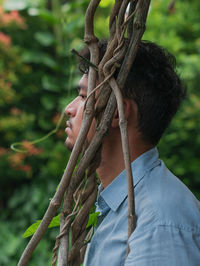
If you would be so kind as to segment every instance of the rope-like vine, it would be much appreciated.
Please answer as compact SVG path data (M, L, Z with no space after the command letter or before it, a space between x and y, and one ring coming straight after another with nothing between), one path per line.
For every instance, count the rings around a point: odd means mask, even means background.
M27 246L18 264L20 266L27 264L35 248L42 237L53 217L60 206L64 195L65 197L61 214L61 220L60 233L56 240L53 255L52 265L55 265L57 260L57 250L59 246L58 261L58 266L75 265L80 265L84 252L84 241L86 234L86 227L91 207L95 201L97 193L97 185L95 172L99 165L101 156L101 146L103 138L109 129L115 109L118 108L120 120L120 126L125 164L127 173L128 195L128 238L135 228L136 219L135 214L133 180L130 164L130 159L126 123L123 107L123 100L121 90L125 83L132 64L136 54L138 45L144 32L146 20L150 3L150 0L116 0L110 15L109 28L110 35L108 41L107 50L100 63L99 56L98 40L94 33L94 15L101 0L91 0L86 13L85 20L85 35L84 39L89 48L91 64L89 68L88 81L88 98L85 105L82 124L80 131L64 174L55 195L51 201L43 219L39 227ZM87 143L87 136L91 123L96 120L96 131L90 143ZM74 169L78 159L82 152L81 158L75 170ZM69 240L71 230L71 248L69 251ZM120 66L119 73L116 78L114 74ZM130 4L128 15L126 15L128 4ZM127 35L129 41L124 41ZM98 72L94 66L98 66ZM129 250L127 243L127 255ZM97 80L99 84L97 89ZM98 94L94 92L98 90Z

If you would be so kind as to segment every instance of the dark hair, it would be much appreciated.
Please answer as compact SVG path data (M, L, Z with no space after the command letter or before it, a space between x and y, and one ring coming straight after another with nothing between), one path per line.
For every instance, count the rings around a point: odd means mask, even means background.
M149 143L155 145L158 143L164 131L169 125L171 120L177 111L183 99L184 99L186 90L182 85L179 76L175 73L176 63L175 57L166 50L152 42L142 40L138 47L138 50L134 61L122 92L124 97L133 99L137 103L139 115L138 120L138 128L142 135L144 140ZM105 40L99 42L100 58L102 58L106 50L107 43ZM80 69L85 72L88 67L85 62L81 61L79 65ZM86 50L81 54L89 60L89 52Z

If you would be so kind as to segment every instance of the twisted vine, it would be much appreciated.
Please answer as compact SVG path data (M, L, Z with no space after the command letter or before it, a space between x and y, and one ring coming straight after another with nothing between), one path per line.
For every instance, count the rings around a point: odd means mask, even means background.
M42 237L53 217L60 206L64 195L65 197L61 214L61 220L60 233L56 240L53 258L52 265L56 264L58 247L59 247L58 262L58 266L75 265L80 265L84 251L84 241L86 232L85 228L87 224L90 209L96 199L97 187L95 170L99 166L101 150L101 145L103 138L109 129L115 109L118 108L120 119L120 127L122 139L123 152L127 174L128 194L128 238L135 228L136 219L135 214L133 180L131 168L126 123L123 107L123 100L121 92L136 54L138 45L145 30L145 24L150 3L150 0L116 0L111 13L109 24L110 35L106 52L100 63L99 56L98 40L94 33L94 16L100 0L91 0L86 13L85 22L85 41L89 48L91 65L98 66L98 73L95 67L90 66L88 77L88 99L85 106L81 128L65 171L58 188L46 212L40 225L28 244L18 264L20 266L27 264L35 248ZM87 143L87 136L91 123L95 118L96 124L96 131L90 143ZM69 237L70 227L72 233L71 242L72 246L69 252ZM74 169L81 152L83 146L84 147L80 161L74 171ZM100 84L97 97L96 91L97 79ZM117 77L114 76L115 70L120 67L119 73ZM129 14L126 18L126 11L129 3L130 3ZM85 173L87 172L86 184L83 186ZM126 33L128 37L128 42L125 42ZM127 255L130 250L127 243Z

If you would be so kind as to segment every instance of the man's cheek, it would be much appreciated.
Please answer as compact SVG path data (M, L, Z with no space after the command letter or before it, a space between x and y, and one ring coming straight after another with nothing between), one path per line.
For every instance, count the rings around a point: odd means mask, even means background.
M94 119L91 125L90 129L88 133L88 141L90 142L92 139L95 133L96 127L96 122Z

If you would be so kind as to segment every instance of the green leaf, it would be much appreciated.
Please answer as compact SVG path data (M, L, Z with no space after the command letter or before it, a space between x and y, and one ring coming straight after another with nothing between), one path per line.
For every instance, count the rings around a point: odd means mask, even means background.
M56 24L57 21L53 13L48 10L44 9L42 11L41 9L39 14L42 19L48 23L52 24L52 25Z
M99 5L100 7L104 8L110 6L114 4L114 1L112 0L102 0Z
M52 110L55 106L56 104L55 97L51 95L46 95L42 96L40 100L42 104L46 110Z
M59 214L53 218L49 226L47 227L49 228L56 227L60 226L60 214Z
M55 79L57 78L49 75L44 75L42 78L42 87L46 90L50 91L59 92L60 90L60 85L59 87L57 80Z
M89 228L91 226L95 226L97 223L97 218L100 213L101 212L96 212L91 214L90 213L88 223L86 227L87 228Z
M33 224L29 227L28 228L24 233L23 236L23 238L26 238L33 235L36 231L42 220L38 220L37 222ZM53 218L49 226L48 227L48 228L57 227L60 225L60 214L59 214Z
M36 231L41 222L41 220L38 220L37 222L28 227L26 231L24 232L23 237L24 238L26 238L34 234Z
M51 68L56 68L57 66L57 64L54 58L51 56L49 54L38 51L24 51L22 57L23 62L25 63L29 63L42 64L47 66Z
M54 35L49 32L36 32L34 38L35 36L35 38L41 45L46 46L50 46L55 40Z

